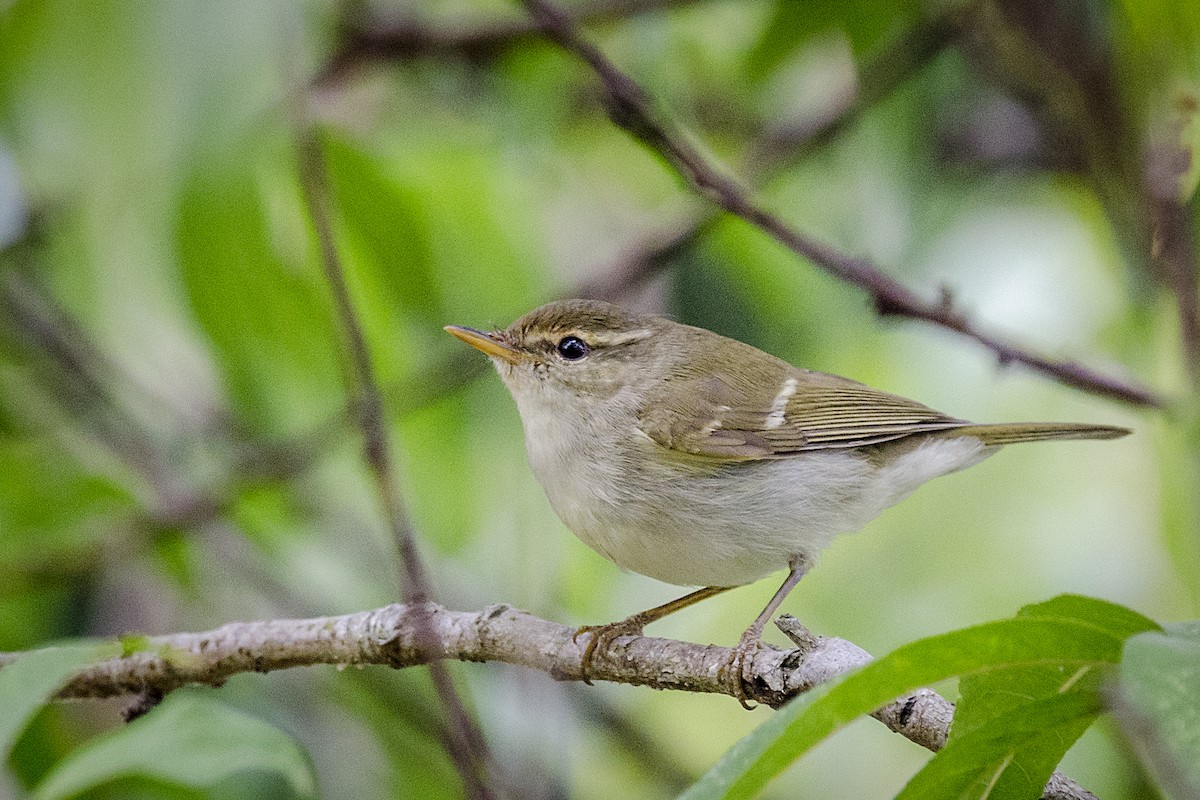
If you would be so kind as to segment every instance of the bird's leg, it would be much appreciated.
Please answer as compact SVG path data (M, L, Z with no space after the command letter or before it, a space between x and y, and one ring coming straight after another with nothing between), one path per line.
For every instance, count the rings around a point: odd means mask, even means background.
M589 673L594 655L599 648L607 649L613 640L624 635L641 635L645 626L668 615L725 591L731 587L705 587L664 604L635 614L623 620L603 625L589 625L578 628L571 638L575 643L581 635L590 634L590 638L583 652L581 662L582 681L591 686Z
M725 666L726 673L730 678L734 695L745 709L752 710L754 706L749 704L745 688L746 680L745 671L752 661L766 623L774 614L782 602L809 569L809 559L797 555L789 563L790 569L789 574L763 610L741 636L739 643L733 650Z

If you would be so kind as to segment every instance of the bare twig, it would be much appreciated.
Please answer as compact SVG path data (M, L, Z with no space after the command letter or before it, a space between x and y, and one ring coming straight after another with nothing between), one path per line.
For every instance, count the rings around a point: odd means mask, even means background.
M122 380L135 392L141 387L91 341L73 318L63 312L46 293L20 271L8 270L0 281L0 319L35 352L44 358L34 362L46 368L43 374L51 396L57 405L72 413L95 442L127 464L161 495L169 491L164 485L161 459L148 435L110 389L112 382Z
M299 141L299 172L305 200L311 214L319 243L322 263L348 348L353 378L352 393L359 411L358 420L364 443L364 455L378 491L385 516L399 553L404 576L403 597L413 608L421 609L430 595L428 577L416 545L416 538L398 489L388 436L384 426L382 397L372 364L364 330L358 318L334 240L329 183L320 143L310 127ZM432 659L429 670L436 691L451 718L451 729L456 735L449 750L471 797L492 798L488 775L491 759L486 742L465 707L444 664ZM423 633L418 613L416 630ZM431 646L433 633L431 628L428 632ZM419 650L423 639L416 639Z
M478 662L497 661L543 671L558 680L581 680L579 647L573 640L573 630L500 604L475 612L456 612L425 602L418 606L396 604L370 611L341 616L228 624L208 632L150 637L138 652L87 667L60 689L60 699L165 693L190 683L218 686L235 674L316 665L383 665L400 668L429 663L432 658ZM625 636L597 654L589 670L590 678L665 689L729 695L731 688L721 674L731 652L728 648L640 636ZM871 655L847 640L810 636L800 649L788 651L762 646L750 666L747 687L753 699L775 708L816 685L871 661ZM954 706L935 692L923 689L880 708L873 716L891 729L930 750L943 747ZM1045 797L1055 800L1084 800L1093 796L1057 772L1048 785ZM16 659L19 654L0 654L0 668ZM784 617L781 624L794 635L797 626Z
M478 61L494 57L508 47L521 43L539 34L538 26L526 17L466 23L455 26L432 26L415 19L406 19L389 23L346 22L343 27L340 46L312 81L314 87L326 86L336 82L363 62L374 60L404 60L423 57L452 55ZM570 13L579 22L599 23L695 3L698 0L591 0L574 7Z
M974 340L991 350L1002 363L1020 363L1064 383L1096 394L1139 406L1164 407L1164 400L1145 387L1096 372L1078 362L1051 359L1026 351L980 329L943 299L930 300L920 296L864 258L852 257L797 231L780 218L752 201L746 189L716 166L714 161L666 122L660 121L647 94L632 78L618 69L599 49L579 35L573 19L545 0L523 0L540 29L555 43L584 61L600 79L608 114L615 123L662 157L680 174L692 190L734 215L756 226L796 253L838 278L868 292L879 314L900 316L933 323Z
M1144 181L1144 201L1148 207L1151 227L1151 258L1161 281L1175 296L1184 361L1194 385L1200 385L1200 278L1194 222L1196 218L1196 197L1184 201L1179 198L1180 179L1190 165L1191 154L1179 147L1178 141L1149 148L1146 158Z
M329 187L321 145L314 134L304 136L299 146L301 184L317 235L321 252L321 260L349 351L350 366L353 371L351 406L357 409L357 421L364 440L364 453L381 496L385 513L401 557L405 578L404 595L407 602L421 602L428 597L428 581L402 501L395 485L390 445L382 419L382 397L376 380L364 331L358 319L334 240L331 216Z
M957 28L958 13L948 13L915 28L889 45L862 70L858 89L851 101L816 121L781 125L770 130L747 148L741 159L744 171L759 183L769 180L774 174L812 155L854 125L868 110L894 91L925 66L951 42ZM574 291L575 296L617 301L669 266L673 260L701 239L720 217L720 211L709 204L698 204L687 213L666 221L647 234L619 261L605 269L593 271L602 276L584 283Z

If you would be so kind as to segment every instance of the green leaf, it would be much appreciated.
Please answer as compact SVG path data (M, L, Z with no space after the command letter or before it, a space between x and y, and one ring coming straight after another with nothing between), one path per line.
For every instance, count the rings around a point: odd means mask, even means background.
M309 244L307 222L292 177L293 166L288 153L272 147L250 145L227 163L210 163L190 176L183 192L177 223L177 241L184 285L195 316L212 342L238 410L264 432L276 434L315 428L339 410L343 403L343 383L336 350L340 337L334 322L325 282Z
M476 142L464 147L460 144L427 150L420 160L397 155L391 173L422 200L418 212L426 230L433 275L439 283L435 292L439 305L450 316L424 332L440 342L444 337L441 324L478 318L482 314L502 314L495 321L507 321L528 310L535 298L545 298L549 283L544 271L545 257L531 243L531 235L542 225L531 213L536 198L524 193L504 155Z
M1180 120L1179 146L1188 157L1188 166L1180 177L1178 199L1182 205L1190 201L1200 183L1200 98L1195 91L1178 90L1175 103Z
M32 717L74 673L87 664L121 654L119 645L111 642L52 647L23 654L15 661L0 669L0 754L6 756Z
M954 676L967 676L1003 668L1061 665L1066 669L1117 662L1130 629L1155 627L1154 623L1114 604L1082 597L1066 596L1027 609L1014 619L989 623L915 641L829 685L822 686L795 700L727 752L717 764L682 796L688 800L750 797L797 758L850 721L916 689Z
M854 0L847 2L832 0L775 0L771 17L750 57L752 75L761 78L776 68L812 37L828 30L840 30L845 33L857 56L869 52L889 36L895 35L918 14L920 8L908 0Z
M1049 664L1004 666L964 677L959 684L960 695L949 737L950 741L989 724L996 717L1005 714L1016 704L1031 705L1069 691L1076 691L1094 694L1100 690L1104 675L1099 664L1085 664L1071 670L1060 664ZM1137 633L1159 628L1153 621L1127 608L1073 595L1064 595L1046 602L1025 607L1019 611L1018 616L1048 619L1089 620L1122 640Z
M1120 4L1142 47L1159 57L1165 54L1181 67L1194 71L1198 67L1196 41L1200 34L1200 5L1188 0L1121 0Z
M1002 667L966 676L959 682L960 696L947 744L913 780L904 798L1037 798L1059 761L1103 710L1101 687L1112 665L1104 662L1079 665L1043 664Z
M477 479L476 466L478 462L471 450L468 401L464 396L451 396L405 415L400 424L404 480L410 488L407 493L413 515L425 538L444 552L453 552L467 542L476 529L478 509L473 496L463 494L462 487L472 485Z
M0 439L0 532L0 567L44 562L54 555L75 551L99 540L110 532L111 518L125 512L132 499L113 481L89 471L53 442L36 438Z
M1071 594L1064 594L1043 602L1023 607L1018 613L1018 618L1026 617L1077 622L1102 630L1123 641L1132 635L1150 630L1160 630L1161 626L1146 616L1124 606L1095 598Z
M308 757L292 737L272 724L206 699L184 693L176 693L146 715L105 736L101 736L71 753L32 793L33 800L48 800L71 797L88 789L129 777L141 777L196 790L213 787L236 777L247 777L266 774L282 779L295 798L316 798L316 780Z
M1034 704L1019 704L992 719L992 724L976 729L949 742L906 786L895 800L963 800L967 798L1014 799L1039 797L1044 786L1065 752L1091 724L1102 709L1099 693L1071 692Z
M1164 632L1147 632L1129 639L1121 666L1117 694L1117 716L1125 722L1124 728L1150 773L1158 783L1165 796L1173 800L1200 797L1200 623L1194 622L1187 625L1170 627Z
M371 295L405 317L416 316L429 325L447 319L433 261L431 238L419 191L390 176L384 162L331 132L324 149L337 208L362 251L369 256L358 271L371 273Z

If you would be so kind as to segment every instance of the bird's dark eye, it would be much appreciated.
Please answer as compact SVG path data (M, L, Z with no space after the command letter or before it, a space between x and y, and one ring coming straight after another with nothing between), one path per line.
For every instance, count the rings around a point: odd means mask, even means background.
M590 348L588 344L578 337L574 336L566 336L558 342L556 349L559 355L567 360L574 361L581 360L589 354Z

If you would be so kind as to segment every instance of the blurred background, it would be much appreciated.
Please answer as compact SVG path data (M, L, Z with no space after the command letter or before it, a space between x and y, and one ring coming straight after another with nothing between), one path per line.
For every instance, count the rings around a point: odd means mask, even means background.
M976 421L1065 420L1127 425L1135 434L1115 442L1025 445L925 487L860 533L837 540L783 606L817 633L845 637L878 655L916 638L1014 614L1020 606L1070 591L1123 603L1162 622L1200 617L1200 444L1194 414L1200 358L1193 145L1200 141L1200 5L1183 0L851 0L595 0L571 4L587 34L782 219L817 239L872 262L929 299L941 294L982 329L1039 354L1070 359L1163 398L1169 410L1072 389L940 327L877 314L869 298L693 196L671 169L605 118L592 72L532 32L520 7L496 0L155 2L0 0L0 651L28 649L65 637L203 630L233 620L341 614L399 599L401 570L364 459L347 389L350 368L298 177L297 140L318 131L337 240L381 385L402 488L438 603L468 611L501 601L570 626L611 621L677 596L679 589L619 571L576 540L556 518L525 464L519 417L485 359L441 331L442 325L502 326L542 302L563 296L600 296L743 339L799 365L845 375ZM503 664L449 665L496 754L509 795L533 798L671 798L770 712L745 713L734 700L613 685L578 686ZM442 744L446 723L425 670L313 668L238 677L210 695L283 727L309 751L325 797L462 797L463 788ZM770 798L892 797L929 756L868 718L840 733L771 786ZM91 701L44 708L11 755L0 793L18 797L79 743L120 725L121 702ZM1113 725L1099 724L1070 753L1063 770L1105 799L1146 797L1144 777ZM773 577L663 620L650 634L731 645L778 585ZM95 796L178 797L165 788L131 782Z

